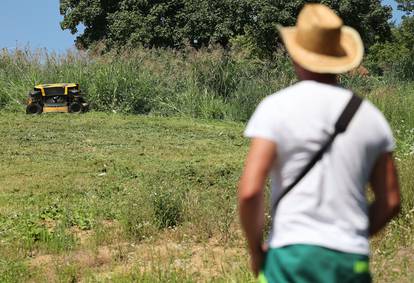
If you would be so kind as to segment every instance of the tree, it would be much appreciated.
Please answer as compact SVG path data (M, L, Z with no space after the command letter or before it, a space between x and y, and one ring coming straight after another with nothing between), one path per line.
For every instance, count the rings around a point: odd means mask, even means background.
M396 31L395 33L396 41L408 49L414 52L414 16L408 17L404 17L400 26Z
M414 17L405 16L400 24L401 25L393 28L393 33L392 40L381 43L377 43L370 47L366 63L371 72L382 75L383 74L387 74L399 79L412 80L414 79Z
M60 0L60 13L65 17L61 23L61 28L70 30L73 35L78 32L77 26L82 23L85 27L84 33L76 38L76 46L79 48L86 48L92 44L101 40L107 37L109 30L108 15L109 15L117 11L120 0Z
M388 22L392 17L392 9L389 7L385 7L381 5L381 1L377 0L349 0L345 1L335 0L331 0L327 1L321 1L337 11L347 25L354 27L360 33L366 47L367 49L373 44L377 42L383 42L388 40L392 37L390 26Z
M270 0L60 0L60 11L64 18L61 24L62 29L69 29L72 33L76 33L79 24L84 24L85 30L76 40L76 45L80 48L88 48L98 42L103 42L108 49L126 46L164 47L181 48L187 44L197 48L211 44L219 44L227 48L231 39L241 36L245 38L265 54L270 54L276 50L278 38L277 24L286 25L294 25L296 21L296 16L305 3L312 2L321 2L333 8L344 19L345 23L354 27L360 32L366 45L370 46L376 42L389 39L391 35L390 28L388 21L391 17L391 8L382 6L380 0L328 0L318 1L296 0L292 1Z
M414 1L412 0L396 0L396 1L398 4L398 9L402 11L406 12L407 16L408 15L414 12Z

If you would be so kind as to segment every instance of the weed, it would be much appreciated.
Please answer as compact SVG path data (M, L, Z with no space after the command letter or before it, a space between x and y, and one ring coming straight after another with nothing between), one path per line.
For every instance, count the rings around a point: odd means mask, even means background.
M153 224L153 216L152 212L151 207L146 199L138 195L135 197L129 198L125 204L123 208L120 221L121 221L124 230L132 239L137 240L143 240L153 236L155 232L155 228Z
M161 229L166 228L173 228L180 224L183 218L182 211L182 203L180 193L176 191L172 192L174 191L160 189L156 192L154 192L151 196L155 219L154 218L156 226Z
M79 276L80 271L80 267L75 264L66 263L61 266L57 266L58 272L58 277L60 282L65 282L72 283L79 282L80 277Z

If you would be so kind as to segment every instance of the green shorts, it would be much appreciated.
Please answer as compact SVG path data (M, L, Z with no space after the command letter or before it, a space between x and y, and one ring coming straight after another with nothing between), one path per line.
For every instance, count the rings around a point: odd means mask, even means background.
M271 283L275 282L280 283L288 282L293 283L320 283L324 282L328 283L345 282L372 282L371 276L369 270L369 260L368 256L364 255L345 253L317 246L309 245L292 245L281 248L271 249L267 253L264 266L259 276L259 283Z

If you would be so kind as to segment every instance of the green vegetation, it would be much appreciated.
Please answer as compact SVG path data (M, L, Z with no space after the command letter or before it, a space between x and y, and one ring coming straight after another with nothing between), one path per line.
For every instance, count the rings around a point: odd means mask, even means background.
M0 109L12 111L20 111L26 100L28 91L32 89L35 84L55 82L79 82L93 110L99 111L138 114L149 114L163 116L181 116L197 118L237 121L247 121L255 107L265 96L291 84L296 80L290 61L284 53L275 54L273 61L261 60L247 56L244 49L227 51L217 48L199 50L189 50L180 52L158 49L149 50L143 49L130 50L119 54L114 52L99 56L95 56L80 52L71 52L65 55L55 55L40 51L32 52L26 50L0 51ZM374 91L382 91L387 92L386 87L399 89L410 92L410 78L399 78L399 69L391 68L381 77L370 77L364 78L358 75L345 75L341 77L341 83L364 95ZM366 63L372 62L368 56Z
M373 73L384 74L395 79L410 80L414 80L414 17L405 17L398 28L393 29L393 40L387 42L377 43L371 46L367 61L368 67Z
M20 110L27 96L27 92L37 83L64 81L78 82L86 93L92 109L99 111L111 111L138 114L155 114L165 116L180 116L233 120L247 120L254 108L263 97L278 89L289 84L295 79L288 59L280 53L277 61L271 63L254 59L248 59L236 54L231 54L219 49L198 52L192 51L178 53L165 50L151 50L139 49L120 54L109 54L95 57L79 52L71 53L66 56L60 56L17 50L13 53L3 50L0 54L0 109Z
M396 0L396 1L398 4L398 8L402 11L403 11L408 14L409 14L414 12L414 1L412 0Z
M80 24L86 28L76 39L76 47L103 55L109 51L116 52L139 48L168 48L185 53L190 48L200 49L220 46L231 52L241 49L251 58L258 58L274 61L279 59L282 49L276 25L291 26L295 24L297 15L304 5L309 2L322 3L332 8L343 20L345 24L354 28L360 33L364 42L367 59L364 63L372 74L388 76L397 80L414 80L414 4L412 0L397 0L399 10L405 13L401 24L397 26L391 22L392 15L390 6L383 6L380 0L344 0L340 1L330 0L310 1L306 0L284 1L254 0L222 0L218 1L206 0L180 0L158 1L126 0L109 1L97 0L61 0L60 5L60 12L63 17L61 28L76 33ZM224 60L224 64L215 65L222 70L239 75L237 71L243 71L241 78L245 78L246 67L232 64L233 56L228 60ZM251 59L247 65L255 65ZM219 76L226 75L218 72L214 75ZM192 60L184 62L194 65ZM257 66L262 70L263 66ZM185 88L191 90L195 88Z
M2 125L0 143L2 148L0 170L0 223L2 239L0 246L1 261L0 268L0 282L18 282L29 277L41 281L43 275L53 280L61 278L64 282L84 278L91 278L98 281L111 278L141 278L153 283L154 278L172 282L193 281L210 278L217 279L235 275L249 279L245 254L237 226L235 189L247 143L241 135L242 124L224 123L98 113L82 115L45 115L34 117L23 114L3 113L0 117Z
M236 186L248 144L242 136L243 123L133 115L94 112L83 115L56 115L27 116L22 109L17 113L0 111L0 144L1 148L0 179L0 235L0 282L19 282L27 280L72 282L79 280L98 282L145 282L254 281L248 270L246 250L237 219L236 204ZM396 154L399 165L404 200L402 214L384 232L373 240L373 267L378 282L409 282L413 278L414 214L414 198L412 172L414 168L414 117L411 111L414 105L413 89L406 85L393 88L389 86L377 87L364 94L382 109L391 123L397 138L398 146Z
M62 29L69 29L73 34L77 32L79 24L83 24L85 28L84 32L76 38L77 47L88 49L99 43L104 51L115 49L126 46L132 48L138 46L151 47L167 47L177 49L182 49L186 46L191 46L196 48L205 47L212 44L218 44L224 47L230 47L235 40L253 48L256 54L262 56L269 57L279 48L276 43L278 39L277 24L286 25L293 25L300 10L306 2L319 2L328 5L344 19L345 23L357 29L361 34L366 46L385 41L391 38L390 26L387 21L391 19L391 8L382 6L380 0L344 0L340 1L332 0L313 1L303 0L286 1L252 0L170 0L166 1L120 0L114 1L92 0L60 0L60 12L63 17L61 24Z
M174 282L220 280L226 281L235 276L243 281L252 280L248 272L247 258L237 221L235 191L248 141L241 137L243 125L239 123L121 115L117 114L91 113L84 115L44 115L35 117L12 113L3 113L0 117L2 125L0 143L2 148L0 169L1 235L0 252L3 259L0 264L1 281L16 282L30 278L67 281L85 279L96 281L115 280L119 282L134 280ZM412 269L413 219L413 185L411 175L414 164L413 154L403 145L412 141L399 137L399 157L404 196L403 213L382 236L374 241L374 269L379 279L400 278L408 280ZM414 125L412 116L407 116L408 112L401 111L391 120L398 124L396 130L404 131ZM387 98L396 108L409 109L412 105L397 104L402 100ZM161 202L169 209L160 211ZM387 270L381 266L387 262Z
M0 52L0 156L0 282L44 281L71 282L81 280L89 282L205 282L254 281L249 272L245 244L239 228L236 210L236 187L248 143L242 136L244 123L262 98L294 82L295 78L288 59L283 52L275 53L272 61L259 60L244 48L228 50L216 48L176 51L157 49L138 49L95 56L80 52L69 53L64 56L21 50ZM412 175L414 168L414 85L410 77L400 77L397 68L382 67L384 76L363 77L349 74L341 76L341 83L370 100L382 110L392 126L397 142L396 156L399 165L403 195L403 208L400 217L372 241L373 259L372 268L378 282L411 282L413 277L414 215L414 185ZM83 115L54 115L28 116L23 114L26 94L35 84L61 81L79 82L94 111ZM376 63L369 56L366 63Z
M279 45L276 24L293 25L298 11L306 1L230 0L221 1L193 0L152 1L130 0L108 1L98 0L61 0L62 28L75 32L80 23L87 27L76 41L77 47L90 49L60 55L28 50L0 51L0 227L0 282L254 282L249 270L247 253L237 218L236 187L249 142L242 137L243 126L257 105L266 96L296 81L289 59ZM384 231L372 240L372 267L376 282L412 282L414 277L414 182L412 176L414 169L414 41L413 0L396 0L407 14L400 27L387 23L391 16L390 8L382 7L379 0L362 1L356 0L332 1L320 1L330 6L342 16L347 24L359 30L366 45L367 56L364 63L372 76L345 74L339 81L378 106L390 122L397 141L396 157L398 162L403 198L402 214ZM84 115L49 114L30 116L23 114L27 92L37 83L78 82L85 93L93 111Z

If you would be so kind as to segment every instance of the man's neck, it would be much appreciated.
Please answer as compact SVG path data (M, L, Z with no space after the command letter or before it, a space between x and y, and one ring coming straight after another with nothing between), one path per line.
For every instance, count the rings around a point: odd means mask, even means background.
M338 85L338 76L334 74L325 74L315 73L307 70L302 67L294 62L293 61L296 72L296 73L300 81L301 80L310 80L315 81L326 84L334 85Z
M315 81L321 83L333 85L338 85L337 75L327 74L311 74L311 75L300 77L299 76L299 80L310 80Z

